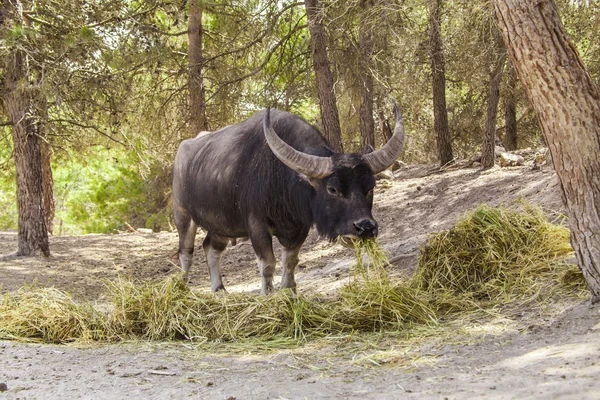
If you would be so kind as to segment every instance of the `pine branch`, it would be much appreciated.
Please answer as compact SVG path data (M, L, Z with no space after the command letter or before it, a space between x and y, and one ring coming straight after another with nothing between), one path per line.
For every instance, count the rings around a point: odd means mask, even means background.
M257 74L266 66L275 52L282 46L297 32L308 27L307 23L302 25L298 25L272 47L266 55L265 58L261 64L253 70L248 73L238 77L232 80L224 82L220 84L218 89L210 96L208 100L212 99L214 97L222 90L227 86L236 83L240 82Z
M74 120L64 119L53 119L48 122L57 123L65 123L69 124L85 129L90 129L109 139L126 147L126 144L114 138L94 125L90 125L84 124Z

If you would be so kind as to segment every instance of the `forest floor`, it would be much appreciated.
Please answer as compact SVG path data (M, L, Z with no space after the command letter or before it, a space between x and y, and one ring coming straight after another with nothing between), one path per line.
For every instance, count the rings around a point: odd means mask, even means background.
M135 399L139 398L283 399L428 399L515 398L556 399L600 399L600 308L575 299L554 304L544 310L524 309L509 319L487 320L476 326L466 326L454 333L405 342L400 335L351 335L290 346L265 343L245 344L195 344L186 342L54 345L0 341L0 383L6 383L8 390L0 393L0 398L18 399L77 398ZM474 167L437 172L432 165L404 166L391 180L379 180L373 214L380 224L380 242L389 254L392 276L409 277L415 270L419 250L430 233L451 227L457 219L481 204L506 205L523 198L541 206L551 216L563 212L556 174L548 167L533 171L531 166L499 168L483 173ZM0 261L1 292L11 292L30 282L66 290L77 299L100 304L106 301L103 282L123 275L143 280L165 277L176 272L177 233L163 232L147 234L92 235L50 238L52 257L10 258ZM313 231L302 249L297 275L298 291L303 294L333 295L349 279L355 259L353 250L318 240ZM230 292L247 291L259 293L260 280L250 244L245 241L227 249L223 257L224 284ZM196 251L190 284L196 289L210 288L203 251ZM15 252L17 245L16 232L0 232L0 258Z

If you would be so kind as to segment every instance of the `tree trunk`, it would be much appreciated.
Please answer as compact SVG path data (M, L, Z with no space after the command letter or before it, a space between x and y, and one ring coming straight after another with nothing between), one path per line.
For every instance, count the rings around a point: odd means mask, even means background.
M393 134L391 127L388 120L385 116L383 111L379 111L378 115L379 115L380 124L381 128L382 143L384 144L391 139L391 138ZM406 137L405 139L405 146L406 144Z
M38 92L38 97L32 100L35 100L36 113L39 117L39 121L37 124L37 132L40 142L42 175L43 193L43 197L46 226L48 233L53 234L55 213L54 184L51 163L51 147L48 141L47 129L48 113L48 104L47 99ZM38 70L35 75L41 76Z
M322 21L322 7L319 0L306 0L305 4L309 29L313 51L313 63L315 74L322 122L325 136L334 150L338 152L343 152L342 138L337 105L334 90L334 82L327 54L327 45L325 31Z
M4 99L9 118L13 125L12 130L17 183L18 231L18 256L24 256L35 255L39 249L45 256L49 256L49 243L44 210L42 162L38 132L39 122L32 98L36 98L33 92L38 90L26 87L28 79L25 75L27 70L26 57L19 49L5 58Z
M432 77L434 117L434 129L436 137L438 156L441 166L451 162L453 158L447 112L445 92L445 64L441 31L441 0L430 0L429 5L430 45Z
M508 69L508 74L506 93L505 116L505 134L503 144L506 150L513 151L518 148L517 137L516 101L516 96L517 78L516 71L509 60L507 67Z
M203 69L204 65L203 48L203 28L202 24L203 4L203 0L190 0L189 7L188 53L189 65L188 83L189 89L190 123L191 134L194 138L200 132L208 129L206 113L206 108L205 91L203 79Z
M493 0L496 15L514 66L538 117L545 139L548 144L559 181L563 200L568 213L572 244L580 267L591 291L593 302L600 300L600 90L586 70L573 45L569 43L564 27L561 22L554 2L547 0L536 1L522 0Z
M50 234L54 233L55 203L53 188L54 188L54 184L51 163L51 149L49 144L41 139L41 145L40 152L41 150L43 193L43 199L45 215L46 225L47 230Z
M373 39L372 24L369 20L368 15L369 8L373 5L367 0L362 6L362 11L360 20L359 39L359 48L360 52L359 67L360 103L359 111L360 121L359 125L361 140L361 149L364 150L370 147L375 148L375 124L373 114L374 90L373 77L371 71L371 62L373 47Z
M487 103L487 108L486 121L482 149L481 166L483 170L488 169L493 167L495 163L496 126L497 113L500 91L500 86L505 59L503 55L497 62L491 74L490 79Z

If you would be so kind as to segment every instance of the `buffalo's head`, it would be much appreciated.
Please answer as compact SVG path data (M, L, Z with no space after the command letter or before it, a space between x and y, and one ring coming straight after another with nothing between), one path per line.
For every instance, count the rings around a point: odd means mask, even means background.
M363 154L357 153L336 153L329 157L316 156L298 151L280 139L270 124L270 113L268 109L265 114L263 127L265 136L269 146L275 155L290 168L305 176L315 189L316 195L313 204L313 214L319 234L331 240L341 238L342 244L348 245L351 239L364 239L376 237L378 233L378 226L371 213L375 183L374 175L388 168L399 156L402 150L404 141L404 124L398 107L394 101L396 124L393 136L381 149Z

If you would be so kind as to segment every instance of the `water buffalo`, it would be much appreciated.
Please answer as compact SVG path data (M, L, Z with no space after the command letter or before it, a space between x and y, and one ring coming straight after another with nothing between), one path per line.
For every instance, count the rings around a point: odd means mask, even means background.
M319 130L299 117L289 113L273 109L259 112L243 122L209 133L203 133L180 144L174 163L172 196L175 222L179 233L179 260L186 277L191 266L196 232L198 226L206 230L207 234L203 242L213 291L224 289L220 268L220 258L230 238L248 236L258 259L259 270L262 276L261 294L266 294L273 289L273 276L276 262L272 246L272 237L276 236L282 246L282 287L295 290L294 270L298 263L298 252L314 224L320 236L329 240L358 238L363 239L378 236L378 226L371 213L375 182L374 175L390 166L400 155L404 141L404 126L398 106L394 103L396 126L391 139L379 150L361 153L337 153L331 149Z

